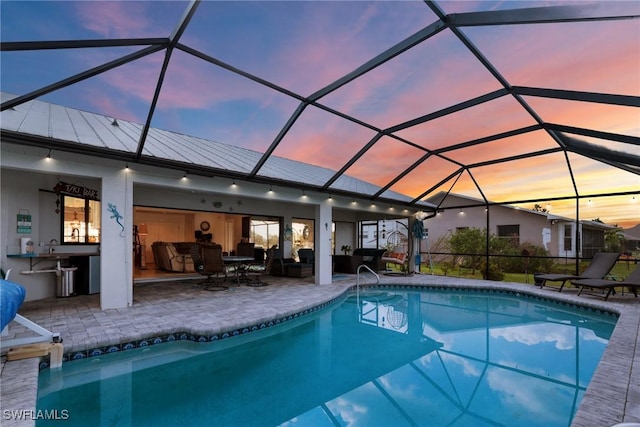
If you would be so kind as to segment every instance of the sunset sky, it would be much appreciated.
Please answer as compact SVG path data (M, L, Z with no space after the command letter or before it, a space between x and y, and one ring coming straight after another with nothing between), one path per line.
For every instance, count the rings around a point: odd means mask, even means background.
M439 20L423 1L374 2L362 1L284 1L238 2L202 1L179 43L303 97L312 95L408 37ZM325 110L309 104L275 150L274 155L339 170L377 134L376 129L387 129L504 87L449 28L319 99ZM511 86L535 87L640 97L640 2L455 1L435 2L445 14L568 5L582 8L583 16L634 15L636 19L515 25L465 27L460 30ZM535 118L512 96L502 96L482 104L392 133L396 138L384 135L345 173L383 187L431 150L445 149L441 156L431 156L389 189L416 198L465 165L559 147L544 129L456 150L445 150L449 146L537 124ZM255 150L265 153L301 101L176 49L172 54L151 126ZM165 1L1 1L1 41L25 41L170 37L189 2ZM545 207L548 199L575 195L571 173L581 196L640 191L640 176L574 153L557 152L534 158L476 167L437 188L480 198L476 183L488 199L498 202L536 198ZM162 51L48 94L41 100L144 124L164 57ZM143 46L1 52L1 92L22 95L143 48ZM524 95L522 99L545 122L640 138L640 108ZM640 222L640 196L628 195L580 201L581 219L597 219L628 228ZM638 156L639 146L573 135L584 142ZM549 202L552 213L573 217L576 202ZM362 123L348 121L330 110L353 117Z

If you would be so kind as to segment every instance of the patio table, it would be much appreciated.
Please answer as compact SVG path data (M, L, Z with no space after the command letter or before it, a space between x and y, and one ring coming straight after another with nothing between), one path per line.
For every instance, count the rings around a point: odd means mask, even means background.
M254 257L246 256L223 256L223 260L225 264L234 264L236 268L235 267L236 282L240 285L241 270L241 266L243 262L254 261ZM242 276L244 277L244 273Z

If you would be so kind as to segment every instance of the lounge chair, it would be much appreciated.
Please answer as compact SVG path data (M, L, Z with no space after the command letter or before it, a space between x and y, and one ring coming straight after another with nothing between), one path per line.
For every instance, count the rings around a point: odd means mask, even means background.
M608 290L604 296L604 300L607 300L611 293L615 293L615 287L626 287L633 293L635 297L638 297L637 289L640 289L640 265L638 265L625 280L620 281L605 279L581 279L572 281L573 285L580 286L580 291L578 295L582 294L583 290L586 288Z
M562 282L558 291L561 292L566 282L569 281L583 279L602 279L608 274L615 264L619 256L619 253L611 253L599 252L594 255L589 265L580 275L558 274L538 274L534 275L536 283L539 284L540 288L544 287L547 281L554 282Z

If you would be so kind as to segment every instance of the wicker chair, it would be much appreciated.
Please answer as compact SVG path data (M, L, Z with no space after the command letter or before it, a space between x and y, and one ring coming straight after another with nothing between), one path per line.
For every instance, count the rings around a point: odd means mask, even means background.
M254 243L250 242L239 242L237 245L236 251L236 255L241 256L255 257L254 256Z
M229 287L222 284L227 278L227 269L223 261L222 248L219 244L202 244L191 248L191 255L194 261L194 269L200 274L207 276L207 278L199 284L206 290L215 291L227 290ZM216 282L213 277L214 274L217 279L221 272L224 276L223 282Z

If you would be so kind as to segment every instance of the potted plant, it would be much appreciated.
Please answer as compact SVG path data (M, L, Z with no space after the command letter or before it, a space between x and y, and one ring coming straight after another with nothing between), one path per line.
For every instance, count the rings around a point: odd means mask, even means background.
M350 245L344 245L341 247L341 251L343 251L344 255L349 255L352 249Z

